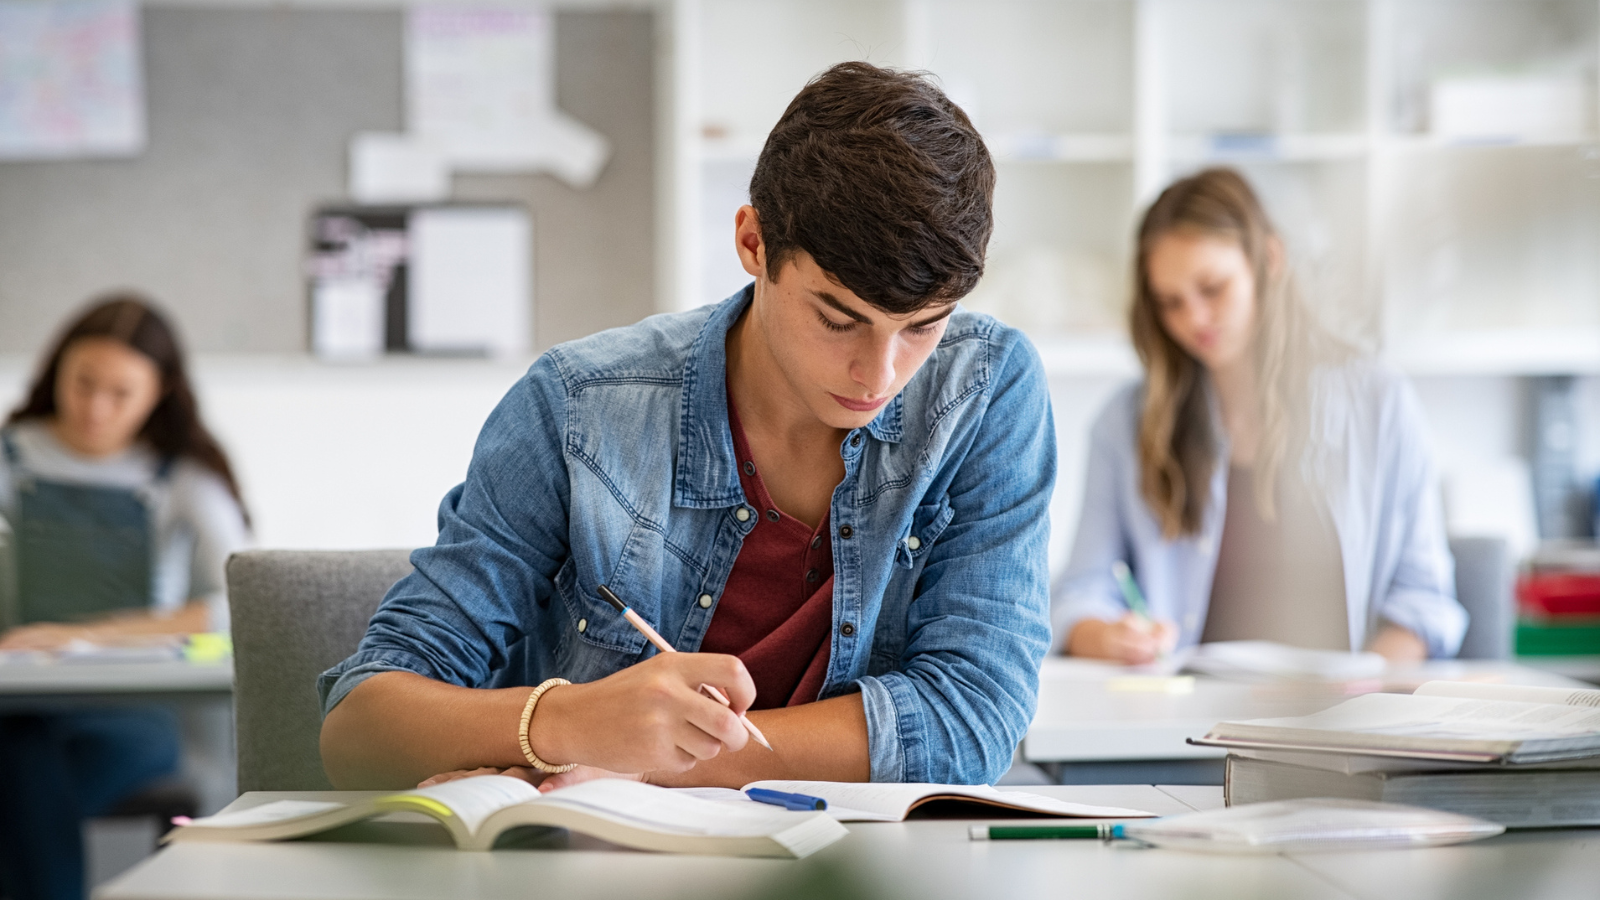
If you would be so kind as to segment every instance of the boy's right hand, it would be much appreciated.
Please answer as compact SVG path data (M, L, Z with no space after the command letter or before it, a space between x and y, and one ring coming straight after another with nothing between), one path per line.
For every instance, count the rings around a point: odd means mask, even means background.
M1152 620L1130 613L1115 621L1088 619L1080 620L1071 630L1065 650L1069 655L1105 659L1128 664L1142 664L1152 662L1175 647L1178 635L1176 625L1167 619Z
M617 773L682 772L726 749L740 751L750 736L737 717L755 701L756 689L741 660L731 655L695 653L663 653L592 683L554 686L540 698L529 728L530 743L538 758L554 766L573 762ZM719 687L732 704L725 707L699 690L701 684Z

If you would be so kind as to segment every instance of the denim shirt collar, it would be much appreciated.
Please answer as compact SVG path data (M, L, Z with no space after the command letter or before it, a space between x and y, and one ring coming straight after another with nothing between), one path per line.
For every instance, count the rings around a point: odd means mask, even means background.
M728 422L726 371L726 338L729 330L753 300L753 283L713 308L690 350L683 372L683 387L680 414L680 438L675 468L673 504L683 508L722 508L746 502L738 476L736 455ZM874 439L897 444L902 438L902 394L897 394L865 429Z

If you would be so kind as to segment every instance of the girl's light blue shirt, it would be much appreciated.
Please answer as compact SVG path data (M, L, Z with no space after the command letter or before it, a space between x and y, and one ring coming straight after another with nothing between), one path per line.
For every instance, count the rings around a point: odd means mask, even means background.
M378 609L356 653L318 680L325 713L373 673L400 670L467 687L531 686L551 677L590 682L647 658L656 650L595 592L605 583L683 652L699 648L743 539L764 516L742 493L727 412L725 338L752 298L748 288L721 304L648 320L553 348L508 393L481 431L465 481L440 504L438 542L411 555L416 571L393 587ZM1047 507L1054 483L1056 454L1046 381L1037 354L1021 334L989 317L957 310L932 356L870 424L847 433L839 448L846 472L829 505L836 579L830 652L822 698L859 691L867 720L871 777L878 781L989 783L1004 772L1035 711L1040 664L1048 646Z
M1377 361L1365 359L1318 369L1312 377L1311 404L1312 440L1300 463L1299 473L1326 505L1337 534L1343 567L1350 645L1362 649L1382 621L1405 627L1424 640L1431 658L1455 655L1467 628L1467 614L1455 599L1454 564L1447 545L1437 479L1419 402L1404 376ZM1137 437L1144 388L1136 383L1116 393L1093 425L1082 513L1068 565L1054 586L1052 608L1053 646L1058 652L1073 625L1083 618L1116 619L1128 613L1110 570L1115 560L1125 560L1145 594L1153 616L1177 623L1180 649L1197 643L1204 629L1225 516L1229 447L1221 445L1199 534L1168 540L1141 493ZM1214 434L1224 434L1213 402Z

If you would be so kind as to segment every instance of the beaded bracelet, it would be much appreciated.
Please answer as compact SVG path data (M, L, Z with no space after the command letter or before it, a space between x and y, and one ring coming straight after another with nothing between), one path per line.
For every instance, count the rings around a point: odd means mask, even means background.
M529 728L536 705L541 696L551 687L571 684L567 680L560 678L550 678L534 688L527 701L521 716L518 736L521 749L530 765L538 771L549 774L558 774L570 771L576 767L576 763L561 765L551 765L538 758L534 752L529 739Z

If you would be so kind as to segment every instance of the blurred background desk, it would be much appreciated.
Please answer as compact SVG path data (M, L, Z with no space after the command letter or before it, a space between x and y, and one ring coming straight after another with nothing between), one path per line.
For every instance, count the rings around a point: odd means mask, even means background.
M96 705L156 702L227 703L232 697L233 671L231 660L212 663L193 663L179 659L146 662L54 661L33 662L8 660L0 663L0 711L14 711L31 707L89 703Z
M86 832L89 885L101 883L149 854L169 809L191 809L203 813L215 812L237 797L233 711L233 660L197 663L181 659L139 662L31 660L9 653L0 665L0 714L77 707L156 705L171 708L179 718L185 754L179 776L131 797L108 817L90 820Z
M1250 683L1203 677L1170 680L1171 691L1160 690L1161 680L1137 678L1137 670L1086 660L1049 656L1042 667L1038 710L1022 746L1021 758L1044 769L1051 778L1065 784L1159 783L1221 785L1224 750L1189 745L1186 738L1202 736L1221 720L1307 715L1381 686L1370 682L1294 682ZM1593 687L1557 673L1495 660L1452 660L1391 671L1383 678L1382 689L1410 691L1426 680L1469 680L1531 685Z

